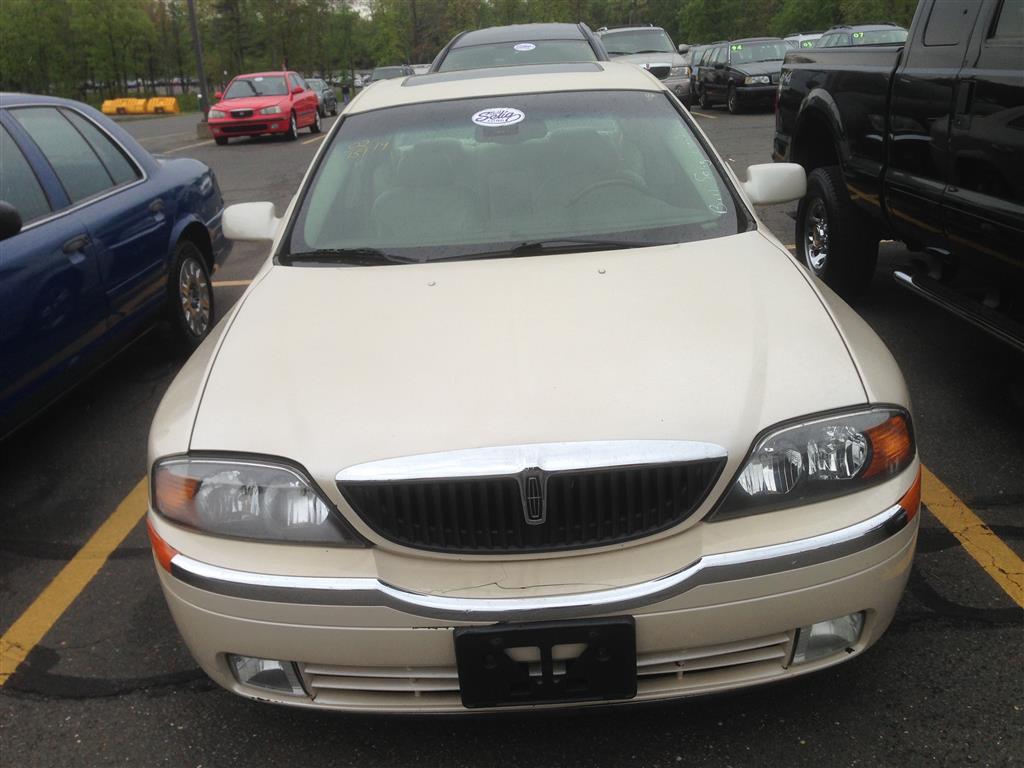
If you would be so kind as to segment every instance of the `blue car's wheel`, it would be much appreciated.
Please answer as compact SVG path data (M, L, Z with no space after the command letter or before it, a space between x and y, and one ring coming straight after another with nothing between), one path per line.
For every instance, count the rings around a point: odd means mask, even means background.
M177 246L173 265L169 276L168 293L168 307L172 331L177 345L185 351L194 350L206 337L213 326L214 312L214 300L213 289L205 259L199 248L192 241L182 240Z

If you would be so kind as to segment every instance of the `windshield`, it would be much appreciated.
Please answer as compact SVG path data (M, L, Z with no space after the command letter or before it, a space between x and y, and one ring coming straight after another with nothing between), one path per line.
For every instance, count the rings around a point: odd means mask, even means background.
M589 43L583 40L540 40L533 42L511 42L463 47L451 49L441 63L438 72L494 67L534 64L551 64L593 61L597 58Z
M326 83L322 80L314 78L312 79L307 79L306 81L309 86L314 89L319 90L324 90L326 87Z
M373 70L372 75L372 80L390 79L400 77L405 74L402 66L388 66L386 67L379 67Z
M707 239L737 233L741 220L727 186L682 117L663 92L564 92L448 101L404 106L348 116L334 136L301 203L290 237L278 257L285 263L296 255L330 251L389 256L388 261L421 261L492 256L528 244L571 241L634 247Z
M257 96L281 96L289 93L284 76L255 76L257 77L236 78L229 86L224 95L225 99L243 98Z
M905 42L908 34L906 29L893 29L853 32L851 36L853 40L851 44L855 46L860 45L893 44Z
M734 43L730 45L730 63L737 64L766 61L783 60L787 51L787 47L784 41L780 40L776 42L746 43Z
M675 49L667 33L660 29L645 29L603 33L601 39L609 55L625 55L641 53L674 53Z

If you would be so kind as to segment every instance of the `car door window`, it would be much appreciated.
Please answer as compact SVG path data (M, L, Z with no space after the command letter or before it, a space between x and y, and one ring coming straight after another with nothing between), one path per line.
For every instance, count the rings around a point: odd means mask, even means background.
M923 42L925 46L956 46L964 35L970 35L971 25L964 23L974 18L970 14L972 2L960 2L956 0L947 0L943 2L936 2L932 7L925 30Z
M86 118L73 110L61 110L61 114L69 120L97 154L116 185L130 182L140 178L140 174L133 164L107 134Z
M17 209L24 225L51 212L51 207L40 184L27 160L6 129L0 126L0 200L6 201Z
M10 110L11 114L22 125L50 163L73 204L115 186L114 180L96 153L71 123L53 107L31 107Z
M306 83L301 77L294 73L292 73L291 76L293 86L298 85L304 90L309 90L309 87Z
M1008 39L1019 40L1024 38L1024 3L1019 0L1004 0L992 37L999 40Z

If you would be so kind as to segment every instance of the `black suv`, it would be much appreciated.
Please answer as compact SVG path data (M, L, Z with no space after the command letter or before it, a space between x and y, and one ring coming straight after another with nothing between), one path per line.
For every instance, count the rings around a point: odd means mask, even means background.
M583 23L536 23L493 27L459 33L443 48L431 65L429 73L496 67L538 64L556 64L601 61L608 61L608 56L598 37Z
M745 107L751 106L772 107L787 48L785 41L779 38L749 38L718 44L705 51L702 57L697 84L697 98L701 107L707 109L717 103L726 103L731 113L738 113Z
M840 47L865 45L898 44L904 43L907 38L907 30L893 23L882 24L846 25L837 25L826 31L814 44L814 48Z

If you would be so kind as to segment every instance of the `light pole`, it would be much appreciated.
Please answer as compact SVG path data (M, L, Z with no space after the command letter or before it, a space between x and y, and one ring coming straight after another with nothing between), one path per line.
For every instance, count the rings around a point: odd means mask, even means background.
M204 123L207 119L207 114L211 106L205 73L205 67L203 57L201 37L200 37L194 0L187 0L191 28L201 97L202 101L201 109Z

